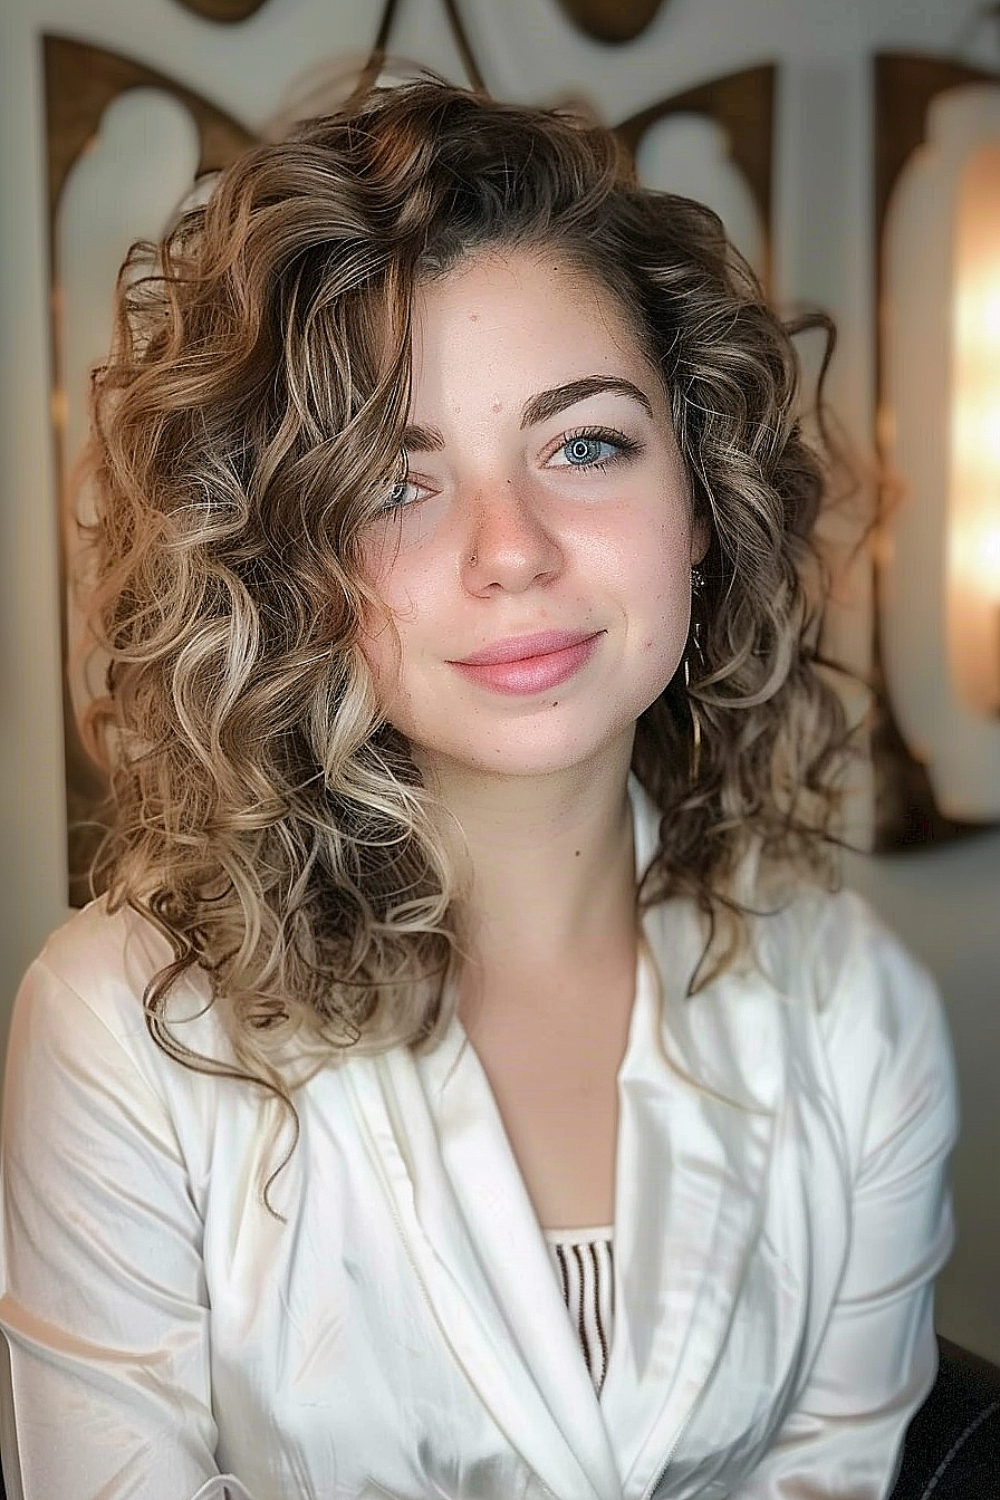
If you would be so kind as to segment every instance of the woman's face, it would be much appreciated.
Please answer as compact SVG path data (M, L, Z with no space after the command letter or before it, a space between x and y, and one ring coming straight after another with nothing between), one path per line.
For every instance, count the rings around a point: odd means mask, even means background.
M519 776L553 773L608 754L629 757L635 721L671 680L683 655L689 623L691 566L706 548L691 522L688 489L662 385L611 295L556 254L514 252L480 254L420 288L414 306L412 402L404 441L408 476L368 535L368 569L390 620L371 619L362 645L389 721L409 739L417 764Z

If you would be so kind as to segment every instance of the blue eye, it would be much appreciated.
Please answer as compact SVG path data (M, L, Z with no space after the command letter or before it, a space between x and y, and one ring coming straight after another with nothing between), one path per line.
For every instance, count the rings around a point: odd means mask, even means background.
M605 461L618 455L619 445L600 437L581 435L569 439L561 446L570 466L583 467Z
M595 428L578 429L567 434L562 439L549 460L550 465L557 468L572 468L583 471L588 469L603 470L608 464L617 464L639 453L642 447L636 440L612 428Z
M383 512L404 508L419 500L424 492L422 486L405 477L394 484L380 507Z

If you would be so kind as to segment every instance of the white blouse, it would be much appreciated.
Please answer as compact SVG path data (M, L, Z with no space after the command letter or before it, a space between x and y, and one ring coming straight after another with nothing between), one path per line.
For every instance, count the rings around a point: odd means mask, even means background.
M619 1090L611 1292L614 1327L598 1392L481 1063L457 1018L430 1054L400 1048L321 1069L296 1095L301 1134L264 1207L259 1188L288 1145L276 1106L252 1086L179 1067L149 1039L140 1002L145 982L169 957L163 938L137 916L90 906L55 934L25 980L13 1014L3 1116L0 1323L11 1358L0 1388L4 1470L11 1500L361 1500L881 1500L889 1493L906 1424L932 1384L936 1366L931 1285L953 1242L946 1167L956 1128L954 1069L940 1005L929 979L854 896L805 892L780 913L756 921L757 963L721 974L691 999L685 992L703 940L697 913L682 901L649 912ZM228 1042L197 973L172 998L173 1031L184 1044L226 1062ZM639 870L656 839L656 813L633 788Z

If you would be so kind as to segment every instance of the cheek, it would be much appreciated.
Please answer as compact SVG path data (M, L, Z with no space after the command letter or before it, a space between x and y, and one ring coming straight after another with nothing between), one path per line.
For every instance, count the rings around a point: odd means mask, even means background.
M689 539L673 532L650 542L641 567L634 571L632 593L634 615L641 633L641 645L653 672L663 677L663 685L672 678L683 656L690 626L691 608L691 572L689 558Z
M373 675L380 695L394 694L412 649L411 640L418 627L418 611L414 601L420 597L419 585L396 548L384 543L368 557L367 577L378 602L369 607L362 622L359 645Z
M385 710L390 699L395 695L399 681L401 661L401 644L395 623L389 610L385 606L369 610L363 622L358 639L358 646L371 674L380 708Z
M634 527L626 535L616 539L613 559L608 559L615 577L615 585L640 613L665 612L670 619L688 612L691 596L691 530L675 521Z
M391 539L383 541L380 551L373 558L368 573L374 591L384 609L402 632L407 629L417 630L422 620L431 618L440 612L442 592L449 576L448 559L441 548L428 545L420 547L393 532Z
M421 701L427 642L439 640L441 634L431 602L424 598L412 575L397 566L378 580L377 589L380 603L365 620L358 644L371 672L379 711L398 729L409 736L413 733L413 706Z

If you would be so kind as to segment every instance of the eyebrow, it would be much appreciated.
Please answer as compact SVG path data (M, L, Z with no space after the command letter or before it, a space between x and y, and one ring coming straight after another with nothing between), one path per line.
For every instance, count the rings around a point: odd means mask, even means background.
M432 426L427 426L412 424L406 426L402 435L402 446L405 452L437 452L442 450L445 445L444 438L440 430Z
M543 391L530 398L522 409L521 426L522 430L548 419L577 403L596 395L608 392L624 396L635 401L652 417L653 411L650 401L640 388L630 381L621 377L593 375L583 377ZM439 452L445 447L444 438L439 428L412 423L403 431L402 446L408 452Z
M620 377L592 375L581 378L539 393L526 402L522 412L521 427L526 428L546 420L571 406L592 396L608 392L623 395L639 403L651 418L653 414L651 403L645 394L629 380Z

